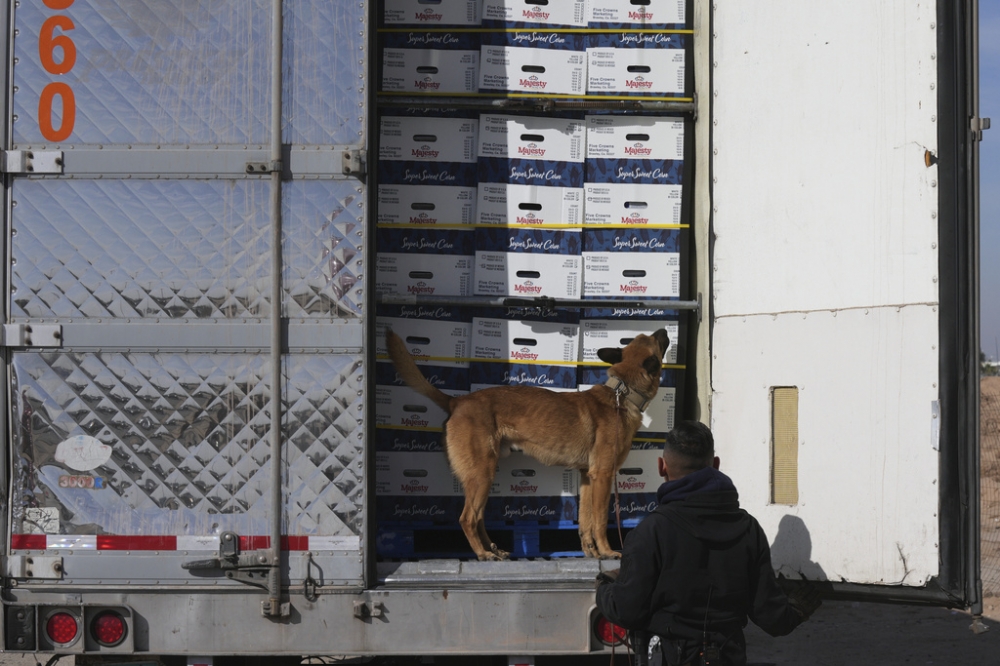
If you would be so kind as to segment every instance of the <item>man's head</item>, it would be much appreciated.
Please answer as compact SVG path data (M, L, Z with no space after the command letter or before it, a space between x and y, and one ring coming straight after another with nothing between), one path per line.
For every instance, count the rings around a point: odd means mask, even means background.
M662 456L658 461L659 475L670 481L711 466L718 469L719 459L715 456L713 435L708 427L698 421L684 421L679 423L667 434Z

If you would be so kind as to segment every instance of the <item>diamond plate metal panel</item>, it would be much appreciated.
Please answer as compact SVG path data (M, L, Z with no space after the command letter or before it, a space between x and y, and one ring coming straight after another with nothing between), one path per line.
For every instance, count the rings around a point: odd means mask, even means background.
M75 125L66 143L264 144L268 141L270 54L270 3L265 0L222 2L206 0L81 0L58 12L38 2L20 2L14 11L15 32L14 105L13 139L15 144L44 142L37 117L40 95L46 86L57 80L69 86L75 99ZM77 57L65 73L55 75L42 68L38 38L47 19L57 14L72 20L72 28L57 29L54 34L71 38ZM56 102L54 126L61 123L61 103ZM57 47L53 60L65 62Z
M13 186L12 288L11 319L132 317L209 318L264 317L269 315L270 236L267 201L270 184L266 181L242 181L16 180Z
M356 181L291 181L283 185L284 207L283 211L284 253L283 289L285 294L284 315L290 317L318 318L361 316L363 308L363 249L365 212L363 187Z
M66 83L74 93L75 109L73 131L64 144L265 144L269 141L270 3L265 0L216 1L208 0L86 0L57 12L37 3L20 3L15 11L14 145L46 143L38 121L39 100L45 87L54 82ZM361 2L342 3L325 0L290 0L285 3L283 47L284 86L283 90L284 142L317 145L356 144L363 140L367 49L366 4ZM66 35L73 43L77 58L65 74L47 72L40 61L39 38L46 20L57 14L72 20L72 28L57 28L52 35ZM61 126L63 114L62 101L56 98L52 125ZM52 60L62 64L63 54L57 47Z
M58 519L47 531L65 534L204 535L229 530L251 535L268 533L270 506L268 487L270 477L268 358L254 355L14 353L12 379L14 443L13 515L15 530L34 531L29 508L50 507L58 509ZM363 492L363 374L360 356L289 357L285 372L283 482L285 505L282 520L286 533L332 536L361 534ZM60 444L79 434L91 437L111 449L106 461L88 472L71 467L59 450ZM93 488L67 487L66 477L99 477Z
M364 140L366 98L367 44L366 14L368 2L330 2L322 0L285 0L283 47L283 65L285 76L283 94L284 142L294 144L358 144Z

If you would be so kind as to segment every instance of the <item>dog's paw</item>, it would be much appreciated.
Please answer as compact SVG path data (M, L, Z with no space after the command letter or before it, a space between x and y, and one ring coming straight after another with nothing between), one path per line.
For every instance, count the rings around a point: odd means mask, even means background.
M495 556L497 561L503 561L509 559L509 552L499 549L496 544L491 544L491 553Z
M606 560L620 560L622 556L621 553L614 551L608 551L610 552L600 554L600 558Z

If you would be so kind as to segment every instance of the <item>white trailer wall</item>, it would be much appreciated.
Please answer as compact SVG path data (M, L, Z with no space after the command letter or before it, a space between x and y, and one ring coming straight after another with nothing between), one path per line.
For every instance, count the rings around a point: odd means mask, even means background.
M936 404L938 399L937 166L926 166L925 153L936 154L936 9L934 3L766 1L718 4L714 9L712 86L713 252L712 423L724 471L736 480L743 506L758 517L773 543L774 565L785 572L834 581L919 585L938 573L938 470ZM793 506L770 504L770 388L799 388L798 503Z

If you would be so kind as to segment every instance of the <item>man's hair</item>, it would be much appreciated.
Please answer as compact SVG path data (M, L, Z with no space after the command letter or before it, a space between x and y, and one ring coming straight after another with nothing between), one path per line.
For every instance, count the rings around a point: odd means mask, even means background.
M709 428L700 422L694 421L682 421L676 425L674 429L667 433L664 453L670 452L679 457L684 467L691 471L696 471L712 465L715 453L714 448L714 438Z

